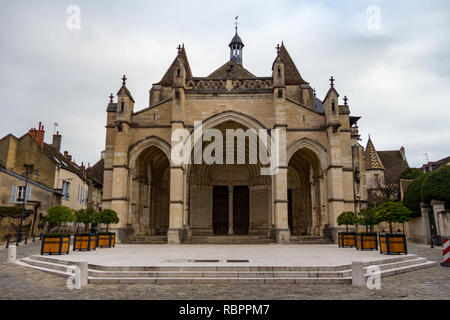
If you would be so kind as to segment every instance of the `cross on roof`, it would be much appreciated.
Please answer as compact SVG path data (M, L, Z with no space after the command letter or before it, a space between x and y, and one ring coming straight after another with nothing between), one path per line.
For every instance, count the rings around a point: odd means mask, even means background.
M344 105L348 105L347 104L348 99L347 96L344 96Z
M179 53L180 53L182 49L182 46L180 45L179 44L177 48L178 52Z
M279 44L277 44L276 48L278 53L279 51L280 53L280 48L281 48Z
M332 87L333 85L334 87L334 82L335 80L333 76L332 75L330 79L329 79Z
M110 99L110 103L113 103L113 97L114 97L112 93L111 93L109 97Z
M236 32L237 34L238 24L238 16L235 17L235 23L234 21Z
M125 77L127 76L123 75L122 80L123 81L122 84L125 85L126 83L127 78Z

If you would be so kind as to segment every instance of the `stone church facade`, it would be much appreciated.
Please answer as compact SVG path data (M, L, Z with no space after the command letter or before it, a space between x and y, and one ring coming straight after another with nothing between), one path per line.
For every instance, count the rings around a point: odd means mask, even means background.
M115 227L121 240L130 235L167 236L167 243L181 243L192 237L207 236L247 236L272 237L279 243L286 243L298 237L336 237L336 218L342 211L358 211L367 199L365 184L364 151L359 142L357 122L359 118L351 116L346 96L341 102L332 76L329 90L323 99L318 98L310 84L304 80L283 44L277 47L271 75L264 77L255 76L243 66L243 42L236 33L230 44L230 60L206 77L193 76L184 46L179 46L177 56L161 80L150 88L149 107L138 111L134 110L134 100L126 85L126 76L116 98L111 95L107 109L106 140L104 166L103 208L111 208L119 214L120 222ZM280 136L280 162L275 175L260 175L261 164L176 164L171 160L172 134L176 129L188 129L194 141L194 125L195 121L202 121L203 129L217 129L224 133L228 129L241 130L278 129ZM245 153L247 159L252 152L246 144ZM210 142L199 138L204 147Z

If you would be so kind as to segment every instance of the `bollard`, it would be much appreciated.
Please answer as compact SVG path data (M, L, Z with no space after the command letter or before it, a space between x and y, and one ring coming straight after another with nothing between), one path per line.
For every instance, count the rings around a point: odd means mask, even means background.
M35 236L33 234L32 241L33 242L35 242Z
M360 261L353 261L352 264L352 285L355 286L364 286L366 285L365 278L364 264Z
M14 263L16 260L16 246L14 245L10 245L8 249L7 263Z
M443 244L442 242L443 250L443 261L441 264L441 265L446 267L450 267L450 238L443 238Z
M25 237L25 239L24 244L27 244L27 237Z
M76 262L76 266L79 268L80 272L80 285L83 286L87 285L88 283L88 263L86 262Z
M10 244L10 239L9 238L7 239L6 248L8 248Z

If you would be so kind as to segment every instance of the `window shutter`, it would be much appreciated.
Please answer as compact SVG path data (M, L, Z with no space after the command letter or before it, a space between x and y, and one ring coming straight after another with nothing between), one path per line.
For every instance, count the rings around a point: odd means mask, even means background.
M31 192L31 188L32 188L31 186L27 186L26 190L25 201L29 201L30 200Z
M16 198L17 186L12 186L11 197L11 202L14 203L16 202Z

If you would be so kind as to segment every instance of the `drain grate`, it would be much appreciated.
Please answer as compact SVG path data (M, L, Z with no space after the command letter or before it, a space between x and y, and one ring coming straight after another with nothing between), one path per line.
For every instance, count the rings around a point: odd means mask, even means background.
M193 262L208 263L217 263L221 261L219 260L194 260Z
M249 260L237 259L234 259L230 260L226 260L227 263L249 263Z

